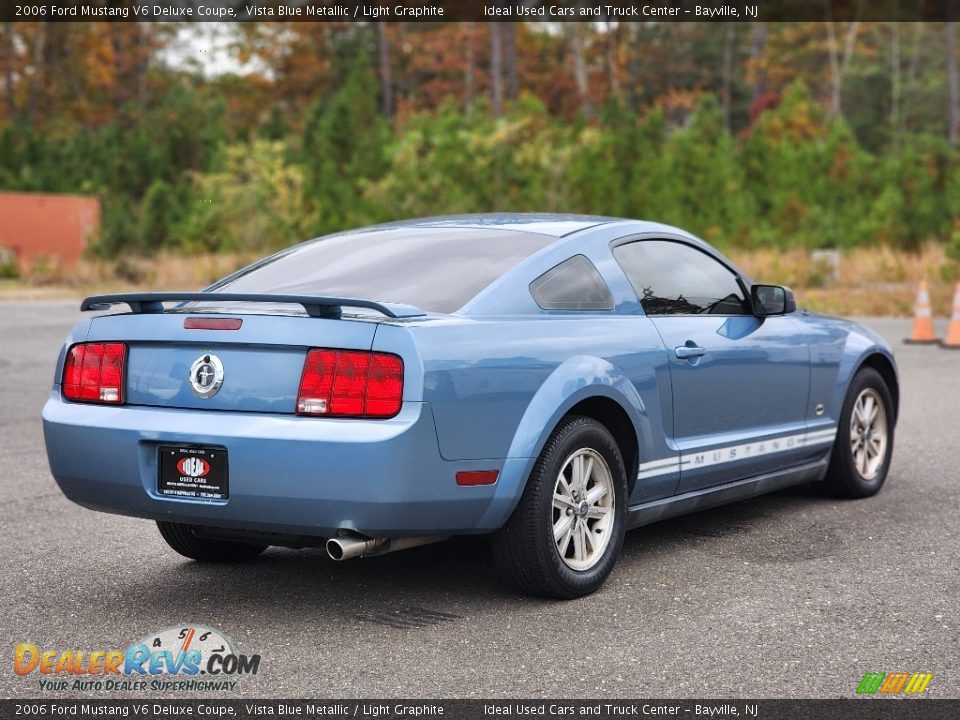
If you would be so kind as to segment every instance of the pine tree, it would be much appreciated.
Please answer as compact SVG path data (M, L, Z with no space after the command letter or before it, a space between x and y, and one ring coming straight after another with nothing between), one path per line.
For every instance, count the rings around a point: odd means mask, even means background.
M359 54L345 82L328 102L316 101L310 109L303 136L304 189L306 201L316 209L318 233L340 230L351 224L352 220L368 214L362 198L365 186L380 177L386 168L385 147L388 135L388 128L378 108L379 91L376 80L364 57Z

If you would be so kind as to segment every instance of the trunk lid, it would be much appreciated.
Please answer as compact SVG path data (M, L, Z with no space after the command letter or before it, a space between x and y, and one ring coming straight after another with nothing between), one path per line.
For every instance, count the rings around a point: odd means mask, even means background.
M345 316L336 319L293 315L190 312L105 315L94 318L86 341L124 341L129 346L125 380L126 404L161 407L293 414L307 348L371 349L377 326L376 320ZM215 356L223 367L222 383L216 392L207 397L199 395L191 384L191 370L195 362L207 356ZM241 318L241 327L234 330L185 329L185 319L198 318Z

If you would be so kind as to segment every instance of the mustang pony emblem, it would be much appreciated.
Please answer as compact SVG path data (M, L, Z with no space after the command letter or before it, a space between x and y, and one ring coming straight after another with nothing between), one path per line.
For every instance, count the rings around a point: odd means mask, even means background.
M192 391L199 397L207 399L215 395L222 385L224 374L223 364L217 356L210 354L205 354L197 359L192 365L189 372L189 379Z

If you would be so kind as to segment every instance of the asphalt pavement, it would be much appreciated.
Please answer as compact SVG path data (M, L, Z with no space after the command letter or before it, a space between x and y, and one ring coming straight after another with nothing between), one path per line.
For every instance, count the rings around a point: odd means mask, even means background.
M259 674L243 678L232 696L269 698L492 697L628 698L633 697L852 697L865 672L931 672L927 696L960 698L960 352L900 344L910 321L879 319L865 321L893 342L902 374L902 405L891 475L879 496L858 502L826 499L803 487L645 527L629 534L618 567L602 591L569 603L517 597L497 584L483 538L461 539L377 558L334 563L320 550L270 549L258 559L238 566L206 566L185 560L167 547L150 521L96 513L67 502L48 473L40 419L58 350L70 325L80 316L75 302L0 303L0 578L0 648L7 658L0 671L2 697L132 697L122 692L40 691L37 672L20 678L11 670L15 645L28 642L57 651L122 649L155 630L194 622L222 630L244 655L261 654ZM170 692L166 697L225 697L220 693Z

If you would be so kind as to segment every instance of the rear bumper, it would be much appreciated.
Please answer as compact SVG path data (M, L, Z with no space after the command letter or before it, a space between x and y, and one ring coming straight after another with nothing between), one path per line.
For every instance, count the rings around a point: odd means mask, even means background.
M227 528L329 537L342 528L373 536L476 533L494 530L504 522L514 504L503 486L460 487L454 482L457 470L503 469L504 460L446 462L439 454L435 423L428 403L407 402L397 417L381 421L305 418L295 416L153 408L133 406L111 407L64 402L56 388L43 409L44 432L51 473L70 500L92 509L131 516ZM184 443L225 447L228 451L230 496L225 502L164 497L157 494L158 446Z

